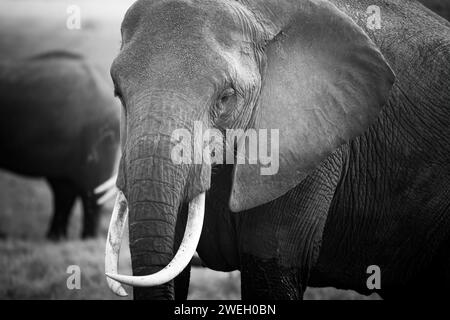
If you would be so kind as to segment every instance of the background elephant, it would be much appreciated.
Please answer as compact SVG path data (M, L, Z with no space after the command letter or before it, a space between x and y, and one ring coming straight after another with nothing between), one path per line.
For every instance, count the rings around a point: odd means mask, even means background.
M94 237L97 232L100 206L96 203L98 196L93 192L94 188L112 176L115 169L119 142L119 108L105 80L100 77L95 68L79 55L62 51L52 51L26 59L2 61L0 65L0 146L1 150L0 167L23 175L46 178L52 190L54 213L47 236L53 239L65 238L70 213L76 198L81 197L84 211L82 237Z
M120 190L111 222L106 250L106 266L110 288L120 296L126 293L117 281L135 286L134 297L160 299L185 298L189 280L189 263L202 221L203 228L197 250L207 266L221 271L242 270L242 298L300 299L307 285L332 286L370 293L366 283L368 265L378 265L382 271L381 296L416 294L418 288L441 289L449 284L448 237L450 228L450 131L449 88L450 30L446 21L414 1L383 1L378 3L381 11L381 30L367 26L367 8L375 4L372 0L282 1L247 0L243 1L137 1L129 10L122 24L123 46L111 69L117 95L122 99L122 154L117 185ZM198 164L176 164L171 156L174 147L183 141L173 138L173 131L181 128L194 135L196 120L206 128L229 129L279 129L279 171L272 175L260 175L261 162L210 166L205 161ZM129 211L130 245L133 273L135 277L117 275L117 261L122 227ZM244 137L237 142L238 148L246 141Z

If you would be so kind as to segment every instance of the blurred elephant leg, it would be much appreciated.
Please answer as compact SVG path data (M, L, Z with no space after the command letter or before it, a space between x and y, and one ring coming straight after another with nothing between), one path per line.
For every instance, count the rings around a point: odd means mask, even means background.
M71 183L66 180L54 179L47 179L53 193L53 214L49 230L47 234L47 238L54 240L58 240L67 236L67 228L71 210L78 194L76 189Z
M100 216L101 206L97 204L97 198L93 192L89 192L82 195L83 213L83 227L81 236L83 239L95 237L97 236L99 224Z

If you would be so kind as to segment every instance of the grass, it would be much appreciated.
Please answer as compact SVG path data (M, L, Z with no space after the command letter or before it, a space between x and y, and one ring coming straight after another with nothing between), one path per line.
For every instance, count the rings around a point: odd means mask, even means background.
M114 299L115 297L108 289L103 274L103 265L100 260L102 256L101 249L104 245L103 241L95 240L83 242L77 240L59 244L32 242L20 240L8 240L0 243L0 268L6 272L0 279L0 297L4 299ZM69 290L66 283L70 274L66 273L69 265L79 265L81 272L81 290Z

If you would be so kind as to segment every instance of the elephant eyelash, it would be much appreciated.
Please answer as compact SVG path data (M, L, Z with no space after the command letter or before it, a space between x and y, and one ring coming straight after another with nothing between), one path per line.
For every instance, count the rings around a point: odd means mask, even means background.
M114 90L114 97L118 98L120 101L123 107L124 109L125 107L125 103L122 95L120 91L116 88Z
M122 99L120 98L122 98L122 94L116 81L114 78L115 77L112 77L113 87L114 98L115 97Z
M114 97L120 98L121 100L122 96L118 89L116 87L114 90Z

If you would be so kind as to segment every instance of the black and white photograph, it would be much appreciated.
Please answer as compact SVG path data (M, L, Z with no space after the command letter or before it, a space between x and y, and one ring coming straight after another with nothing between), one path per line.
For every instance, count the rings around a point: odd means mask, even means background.
M0 0L0 300L176 300L174 305L165 305L172 319L205 318L221 315L280 315L280 300L405 300L450 299L450 0ZM193 306L207 299L218 303Z

